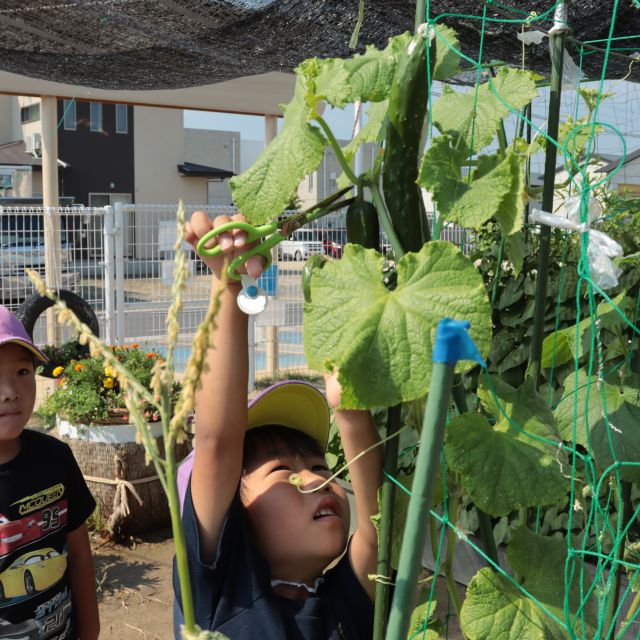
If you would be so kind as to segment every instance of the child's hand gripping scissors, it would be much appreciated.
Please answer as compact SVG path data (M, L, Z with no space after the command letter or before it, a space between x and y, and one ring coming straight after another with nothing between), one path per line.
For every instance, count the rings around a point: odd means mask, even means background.
M213 229L204 235L199 241L196 247L197 252L202 256L213 257L219 256L223 251L219 245L207 249L206 244L222 233L237 230L244 231L247 235L246 239L247 243L261 241L253 247L232 260L227 269L228 276L235 280L243 280L243 289L239 295L239 304L246 313L258 313L266 307L266 298L263 291L264 304L246 305L250 312L243 308L241 297L257 300L260 296L260 291L255 280L240 272L240 268L251 256L261 256L265 261L264 270L268 269L272 262L271 249L287 238L296 230L306 224L330 212L348 205L353 199L338 201L351 188L344 188L311 208L278 221L274 221L258 226L242 221L231 221Z

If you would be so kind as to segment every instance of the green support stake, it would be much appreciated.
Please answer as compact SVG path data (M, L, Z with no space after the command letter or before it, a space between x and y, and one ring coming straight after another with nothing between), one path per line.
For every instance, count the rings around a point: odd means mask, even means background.
M437 474L444 437L447 414L450 404L455 365L458 360L474 360L485 365L468 333L469 323L445 319L439 323L433 353L433 366L419 449L403 538L395 589L387 631L386 640L406 640L411 615L416 603L418 577L421 567L421 560L432 496Z
M552 139L557 140L559 129L561 92L565 42L569 29L567 25L567 2L560 2L554 16L554 26L550 32L551 60L552 64L548 124L547 133ZM541 225L535 301L534 322L531 346L531 371L537 388L540 382L541 356L544 330L544 322L551 234L551 228L546 225ZM548 142L546 152L542 207L544 211L553 212L554 189L556 172L557 146Z
M378 560L375 572L380 576L391 577L392 571L391 561L392 543L392 536L394 524L394 507L396 484L385 474L381 491L380 503L382 518L378 546ZM380 640L384 638L390 598L390 586L383 581L376 582L375 601L374 628L373 640ZM398 449L398 438L394 437L386 442L384 469L389 476L395 477L397 471ZM386 436L391 436L399 430L401 419L401 404L389 408L388 413Z

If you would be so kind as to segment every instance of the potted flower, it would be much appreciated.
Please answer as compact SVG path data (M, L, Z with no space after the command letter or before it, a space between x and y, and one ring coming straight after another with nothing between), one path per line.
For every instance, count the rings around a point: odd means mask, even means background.
M125 402L126 394L122 378L103 355L70 360L67 365L54 367L51 373L57 382L56 388L44 401L36 412L47 426L57 426L57 436L69 444L101 510L101 514L111 530L117 533L136 533L168 525L169 513L165 497L153 467L148 461ZM140 385L149 392L150 401L154 396L151 383L155 366L163 363L162 356L156 352L144 350L137 344L110 347L111 355L136 378ZM140 400L139 410L150 424L150 434L159 450L164 449L158 408L149 401ZM181 383L173 381L170 397L171 406L175 405L181 390ZM190 447L187 441L179 446L178 456L182 457L188 453Z

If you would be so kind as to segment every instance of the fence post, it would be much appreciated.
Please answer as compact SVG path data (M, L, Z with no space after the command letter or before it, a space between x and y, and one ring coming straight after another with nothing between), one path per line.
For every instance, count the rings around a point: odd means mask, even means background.
M47 287L54 290L59 290L61 282L61 238L59 210L51 206L43 207L44 234L45 248L44 264L45 272L44 277ZM47 343L59 345L62 340L61 326L57 322L54 308L49 308L46 313L47 325Z
M124 203L115 203L115 224L114 229L115 233L114 237L115 243L115 298L116 328L115 335L116 341L120 344L125 343L125 306L124 283L125 276L124 269L124 242L127 230L125 224Z
M104 270L105 302L105 336L107 344L112 345L116 343L115 291L115 223L113 206L105 206L103 238L104 242L103 266Z

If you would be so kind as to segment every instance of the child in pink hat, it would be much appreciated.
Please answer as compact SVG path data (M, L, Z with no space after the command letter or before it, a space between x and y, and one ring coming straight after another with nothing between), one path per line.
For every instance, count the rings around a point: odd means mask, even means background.
M99 620L93 561L85 522L95 508L95 504L69 447L53 437L25 428L33 412L36 390L35 361L46 361L45 355L36 347L20 322L6 307L0 306L0 620L3 637L27 637L96 640L99 635Z

